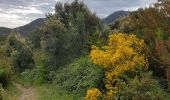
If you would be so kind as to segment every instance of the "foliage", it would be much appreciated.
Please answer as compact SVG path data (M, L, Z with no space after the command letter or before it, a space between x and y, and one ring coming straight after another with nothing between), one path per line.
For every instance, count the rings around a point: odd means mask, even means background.
M103 25L102 21L97 17L95 13L92 13L84 3L77 0L75 0L71 3L57 3L55 7L55 13L47 15L47 18L42 26L31 32L26 38L26 39L16 32L10 34L7 38L3 35L0 36L0 86L0 100L4 93L4 89L1 87L6 87L9 82L12 71L13 70L20 73L22 80L33 85L40 85L38 91L40 96L39 99L49 100L48 99L60 100L71 99L75 100L79 99L94 100L114 100L112 99L121 100L165 100L170 98L168 92L170 92L170 39L169 34L170 30L170 12L169 8L170 0L160 0L151 7L143 9L138 9L137 11L131 12L129 16L121 18L111 25L110 26L111 30L108 29L108 26ZM106 41L107 35L111 31L118 32L110 35L107 45ZM51 85L43 85L43 83L54 83ZM87 56L89 53L91 49L90 57ZM83 96L86 95L85 98L79 98Z
M41 46L40 42L41 44L41 38L43 33L41 29L39 28L38 28L34 30L28 34L27 38L30 43L29 43L32 48L40 48Z
M163 83L163 87L166 88L168 84L166 83L167 79L165 78L169 77L167 73L169 72L167 68L169 68L170 64L170 47L169 43L170 39L169 35L170 29L169 31L170 17L169 19L170 12L169 8L170 2L169 0L158 0L158 2L157 2L151 6L145 9L141 8L136 11L131 12L129 16L119 20L113 25L111 25L112 30L117 30L121 32L134 33L140 38L144 39L146 44L147 44L148 50L148 61L150 62L149 67L150 70L152 70L154 75L159 77L160 81L164 81Z
M87 6L82 2L77 1L79 0L74 0L71 4L67 3L66 2L63 6L60 2L56 4L55 9L55 13L54 15L64 24L66 28L70 28L74 27L79 32L77 33L84 34L92 34L94 33L96 29L100 27L101 23L100 19L93 13L91 13Z
M90 11L86 5L82 2L77 1L79 0L74 0L71 4L67 3L65 3L62 7L62 4L61 3L57 3L55 7L56 8L55 11L56 11L54 15L58 18L59 18L61 22L65 25L66 28L72 29L76 31L77 34L78 32L78 37L76 36L79 42L78 46L82 47L79 49L78 49L80 53L80 49L89 50L89 45L91 45L92 44L88 42L93 40L90 39L97 39L99 35L100 31L96 37L94 34L97 30L101 31L103 30L103 26L101 21L94 13L90 12ZM76 40L75 42L77 42Z
M103 42L103 40L98 38L103 26L101 21L95 14L91 12L83 2L80 2L76 0L71 3L67 3L63 4L61 3L57 3L55 7L55 12L56 13L47 15L47 19L41 27L35 30L28 35L28 43L29 41L31 47L40 49L41 48L41 46L44 51L49 53L51 61L50 59L47 66L48 72L46 73L50 73L56 70L61 66L67 65L69 63L74 60L74 59L79 57L88 53L90 49L90 45L94 43L99 44Z
M97 88L93 88L89 90L88 90L86 95L85 100L99 100L100 95L101 97L101 93Z
M133 71L138 67L146 66L147 69L147 62L143 54L143 50L145 50L145 48L144 41L139 39L134 36L136 35L128 35L120 33L118 34L114 34L109 36L109 42L108 46L104 46L103 49L104 50L101 50L97 47L93 46L92 49L90 56L91 54L91 60L96 64L104 66L104 68L109 71L106 73L106 75L107 79L111 81L114 77L118 77L122 75L121 74L130 70L131 71ZM112 70L113 71L110 71L108 70Z
M120 83L118 84L122 86L118 86L123 88L117 93L116 98L123 99L140 100L138 99L143 100L168 100L169 97L167 93L160 87L159 82L155 80L152 76L152 73L148 73L144 72L139 76L137 76L133 79L129 79L127 84L123 83Z
M44 84L44 85L37 87L38 98L36 99L41 100L83 100L83 99L75 94L68 93L68 92L59 87L56 87L56 85L53 85L49 84L51 85Z
M168 80L166 75L168 75L168 69L170 65L170 56L169 35L170 37L169 32L170 32L169 27L170 20L169 17L170 13L168 5L170 4L170 1L168 0L159 0L158 2L153 5L155 6L145 9L132 13L131 17L130 15L131 22L130 20L131 25L140 36L144 38L148 45L150 51L149 55L149 59L151 63L149 68L153 70L153 74L157 76L162 80L166 81ZM164 83L164 87L166 88L168 84L167 85L165 81Z
M130 19L131 20L129 16L125 17L123 17L118 19L113 23L110 25L109 26L113 32L117 32L130 33L134 31L133 27L132 27L131 23Z
M4 41L6 40L7 36L8 35L0 35L0 46L3 45L4 45Z
M98 65L102 65L105 71L105 86L107 89L106 97L105 98L109 100L113 99L119 90L119 88L120 88L118 84L122 79L125 81L126 81L126 77L125 76L127 75L132 78L137 75L143 70L146 70L148 65L148 63L146 59L144 54L144 50L146 50L146 48L143 40L139 39L134 35L129 35L120 33L116 33L109 36L109 42L107 46L102 47L102 49L97 48L99 47L94 46L93 45L92 50L90 55L93 62Z
M7 55L11 58L13 66L14 66L14 70L17 72L22 72L26 69L28 69L34 67L34 62L32 57L32 55L33 57L32 52L26 44L25 39L21 37L21 35L17 33L11 33L8 37L6 43L6 51Z
M101 69L93 64L92 63L89 59L89 57L81 57L81 58L76 60L72 63L63 68L62 68L56 72L55 83L53 84L56 84L60 86L61 88L65 89L70 92L75 93L81 94L85 94L85 91L90 88L95 87L102 87L102 81L103 76L102 72L103 73ZM97 84L100 83L101 83L101 84Z
M40 68L33 68L35 69L30 70L32 69L25 70L25 71L21 73L21 78L26 82L33 85L42 85L40 84L44 83L45 73L44 69Z
M6 56L4 51L1 47L0 49L0 82L3 86L4 87L8 85L10 76L12 74L12 70L11 61L9 58L9 57Z
M154 62L154 60L157 64L151 66L154 67L154 66L158 67L160 67L156 65L164 66L164 70L167 65L170 65L170 55L168 43L167 41L169 41L169 25L170 21L169 17L170 13L168 5L170 4L169 0L159 0L158 2L154 4L154 6L145 9L141 9L137 11L132 13L130 17L130 21L131 25L135 32L147 42L148 46L150 49L150 55L149 55L152 62ZM165 73L165 72L166 71L162 72L163 74L158 73L157 69L152 68L155 74L156 75L165 77Z
M41 50L39 49L35 50L34 50L33 54L33 58L35 62L36 67L34 69L30 69L26 70L25 71L21 73L21 76L22 80L30 84L35 85L43 85L41 84L45 83L47 73L45 73L49 71L48 70L46 66L47 66L48 62L49 59L47 54Z
M43 27L43 31L45 34L44 33L42 39L41 44L43 49L52 55L52 58L50 64L55 67L59 65L64 62L63 59L67 56L67 52L70 41L68 40L70 40L68 34L68 33L65 29L62 23L58 20L53 17L53 18L48 19L48 20ZM51 69L49 67L49 70L54 70L53 68Z
M2 88L2 84L0 82L0 100L2 100L4 95L4 89Z

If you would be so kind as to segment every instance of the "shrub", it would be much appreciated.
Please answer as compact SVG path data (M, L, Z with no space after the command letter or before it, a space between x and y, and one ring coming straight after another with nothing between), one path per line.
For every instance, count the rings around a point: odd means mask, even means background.
M12 69L11 64L11 60L5 55L4 51L0 48L0 82L4 88L5 87L8 85L10 75L12 72L11 67Z
M133 76L137 75L138 71L147 69L147 65L148 63L143 52L145 49L145 45L143 40L139 39L134 35L129 35L120 33L116 33L109 36L109 38L108 45L101 48L101 49L95 46L92 47L92 50L90 55L91 57L91 59L95 64L103 66L103 67L105 70L105 77L106 75L105 81L105 85L107 89L106 98L106 99L110 99L109 100L114 98L116 93L119 91L118 81L122 81L121 80L122 77L126 82L127 78L123 76L127 74L129 78L130 77L135 77Z
M46 73L48 69L46 69L47 64L48 60L48 55L44 52L40 50L34 50L33 57L33 58L35 62L36 67L33 69L28 69L21 73L22 79L27 82L34 85L40 85L45 82L45 79Z
M34 67L34 62L32 56L33 56L32 52L28 46L27 45L24 38L23 37L22 38L20 34L16 33L11 33L8 37L6 43L6 51L7 55L11 58L12 63L14 67L14 70L17 72L22 72L26 69L29 69Z
M86 95L85 100L99 100L100 95L101 97L101 93L97 88L93 88L93 89L88 90Z
M89 59L89 57L81 57L81 58L76 60L72 63L63 68L62 68L56 72L55 83L56 84L57 84L61 87L73 93L77 93L84 94L87 89L94 87L100 87L101 83L102 85L103 72L101 68L96 66L97 65L92 64L92 63ZM98 84L99 82L100 84L100 85Z
M139 76L135 77L134 79L130 79L127 84L123 86L120 84L119 83L120 87L124 87L117 93L116 98L123 99L123 98L127 100L168 100L169 97L167 93L160 87L159 82L155 80L152 76L152 73L148 72L150 73L143 72L145 73L143 73Z
M24 69L30 69L34 67L34 62L32 58L32 54L29 50L25 49L21 49L23 50L16 50L12 52L11 56L12 62L14 66L15 71L18 72L22 72L26 70Z
M21 73L21 78L26 82L30 84L37 85L42 85L40 84L44 83L44 78L45 74L44 76L45 72L44 69L43 69L39 67L38 67L34 69L28 69Z

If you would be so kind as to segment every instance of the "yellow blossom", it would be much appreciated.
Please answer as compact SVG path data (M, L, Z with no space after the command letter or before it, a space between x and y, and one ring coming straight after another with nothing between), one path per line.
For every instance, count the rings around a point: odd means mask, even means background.
M101 93L97 88L93 88L88 90L86 95L85 100L98 100L100 98L101 94Z
M109 36L108 45L104 46L101 48L94 46L93 45L92 50L90 54L91 58L91 59L95 64L103 66L103 67L105 71L105 85L108 91L107 92L105 96L108 100L110 100L114 98L114 96L118 90L118 89L117 85L113 85L116 81L115 79L120 77L126 72L135 72L135 70L139 67L143 68L141 69L146 69L148 65L147 59L146 59L144 54L145 46L144 40L142 40L136 37L135 35L131 34L131 35L120 33L115 33ZM96 90L88 90L87 92L87 96L85 97L89 97L89 93L91 96L91 98L95 98L96 97L93 93L98 91ZM98 100L96 99L85 99L88 100ZM98 94L97 96L98 97Z

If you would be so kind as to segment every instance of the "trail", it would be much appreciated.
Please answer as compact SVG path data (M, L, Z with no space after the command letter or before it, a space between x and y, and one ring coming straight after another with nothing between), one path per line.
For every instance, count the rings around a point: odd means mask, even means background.
M36 100L36 92L35 88L31 87L25 87L18 83L13 83L16 87L17 89L21 91L21 94L19 98L17 99L20 100Z

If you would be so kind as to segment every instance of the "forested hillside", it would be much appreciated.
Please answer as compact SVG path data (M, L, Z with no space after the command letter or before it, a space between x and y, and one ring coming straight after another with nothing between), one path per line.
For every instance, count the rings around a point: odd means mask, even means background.
M103 19L104 23L109 24L113 23L113 22L122 17L124 17L128 16L130 12L129 11L125 11L121 10L122 11L117 11L115 12Z
M10 33L11 31L11 29L3 27L0 27L0 35L5 35Z
M0 35L8 35L13 31L15 30L17 32L24 36L28 34L29 33L42 25L43 25L43 24L46 19L44 18L41 18L37 19L31 22L30 23L23 26L22 26L15 28L10 28L0 27Z
M58 2L55 6L55 13L47 15L43 23L25 36L22 36L21 34L14 30L5 38L0 36L0 100L70 100L169 100L170 96L170 39L169 35L170 29L170 0L159 0L158 2L147 8L143 8L130 12L128 16L121 17L110 25L106 25L96 14L91 12L87 5L80 1L76 0L70 3L64 3Z

